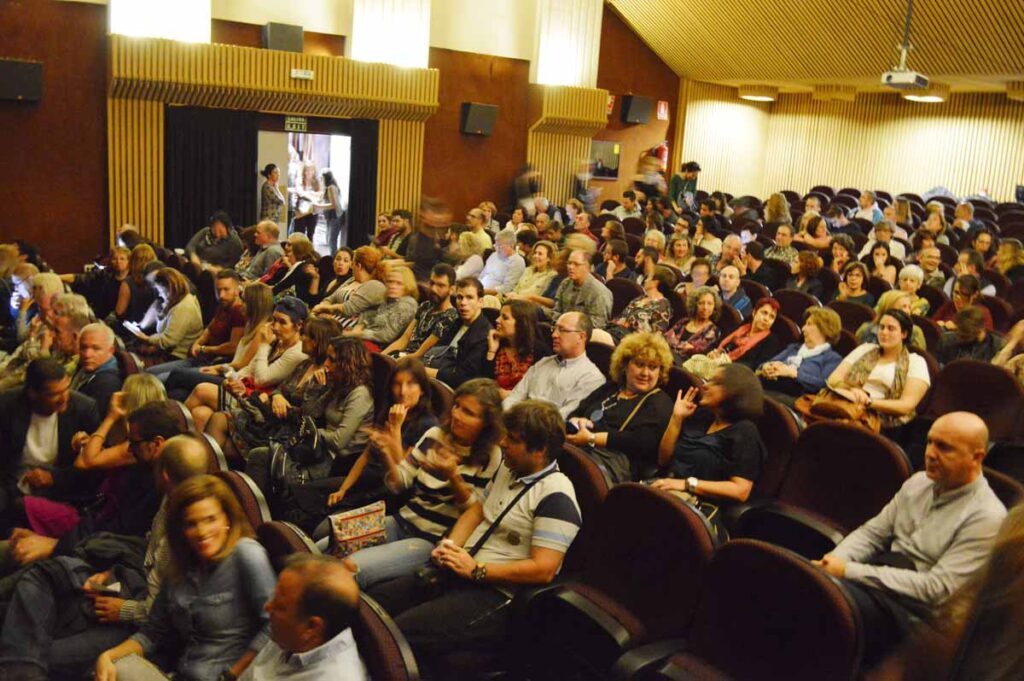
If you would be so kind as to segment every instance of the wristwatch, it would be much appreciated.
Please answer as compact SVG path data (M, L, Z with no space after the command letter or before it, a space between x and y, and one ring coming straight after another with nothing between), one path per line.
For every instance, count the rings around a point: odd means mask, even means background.
M696 477L688 477L686 480L686 491L693 494L697 494L698 480Z
M590 433L588 440L588 446L592 448L596 445L596 434L594 433Z
M472 572L472 579L476 582L481 582L485 580L487 573L487 567L486 563L477 563Z

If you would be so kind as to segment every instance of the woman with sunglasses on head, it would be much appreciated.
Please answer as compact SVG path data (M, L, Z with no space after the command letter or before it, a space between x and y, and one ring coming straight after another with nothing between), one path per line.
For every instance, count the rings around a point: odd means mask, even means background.
M610 380L586 397L568 419L567 441L581 447L600 465L611 482L616 483L645 477L656 467L658 444L672 409L672 400L660 387L667 381L672 362L672 355L664 338L654 333L636 333L625 337L616 348L611 359Z

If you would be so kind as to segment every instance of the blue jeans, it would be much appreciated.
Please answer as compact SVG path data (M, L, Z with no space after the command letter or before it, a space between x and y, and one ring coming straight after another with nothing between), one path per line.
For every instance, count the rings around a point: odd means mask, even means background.
M123 641L133 633L135 627L128 625L108 625L96 623L82 631L66 637L55 639L58 617L57 595L53 591L47 578L37 569L27 571L19 581L7 611L0 634L0 662L13 662L32 663L50 671L52 679L63 673L73 677L80 677L92 667L99 654ZM73 605L63 601L61 607L79 607L81 601L72 596Z
M181 401L185 401L195 387L202 383L222 384L225 380L225 376L202 373L198 368L190 367L181 367L173 370L167 378L163 380L169 398Z
M391 515L385 519L386 544L357 551L348 558L359 567L354 579L363 590L379 583L414 573L429 561L431 552L435 545L427 540L412 535Z
M172 372L177 369L198 367L201 364L194 358L189 358L165 362L148 368L145 372L155 375L160 381L165 383Z

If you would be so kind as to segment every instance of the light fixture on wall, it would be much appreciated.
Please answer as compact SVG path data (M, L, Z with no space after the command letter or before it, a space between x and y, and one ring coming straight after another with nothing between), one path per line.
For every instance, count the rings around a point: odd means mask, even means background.
M741 99L759 102L772 102L776 100L779 92L777 87L761 85L744 85L738 87L738 94Z
M829 84L825 85L815 85L812 94L812 99L816 101L842 101L851 102L855 100L857 92L857 87L849 85L842 85Z
M1007 82L1007 96L1011 101L1024 102L1024 81Z
M108 10L108 25L110 33L139 37L161 38L186 42L209 43L211 34L211 0L177 0L173 2L162 2L158 0L110 0Z
M927 88L902 92L902 97L909 101L923 103L941 103L948 99L950 92L950 86L932 82Z

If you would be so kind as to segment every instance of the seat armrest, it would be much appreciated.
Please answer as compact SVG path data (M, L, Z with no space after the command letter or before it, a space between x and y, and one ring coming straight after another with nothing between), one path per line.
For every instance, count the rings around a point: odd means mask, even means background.
M736 525L732 530L732 536L758 539L790 549L806 558L814 560L834 549L843 538L844 534L835 528L803 510L778 502L767 502L751 507L741 515Z
M607 612L580 594L570 589L563 589L554 596L564 603L580 612L600 628L602 632L622 650L629 647L633 639L628 630Z
M660 664L669 657L677 653L686 651L687 645L686 639L676 638L659 641L638 647L628 651L619 658L611 669L610 678L615 680L628 681L635 678L640 674Z

